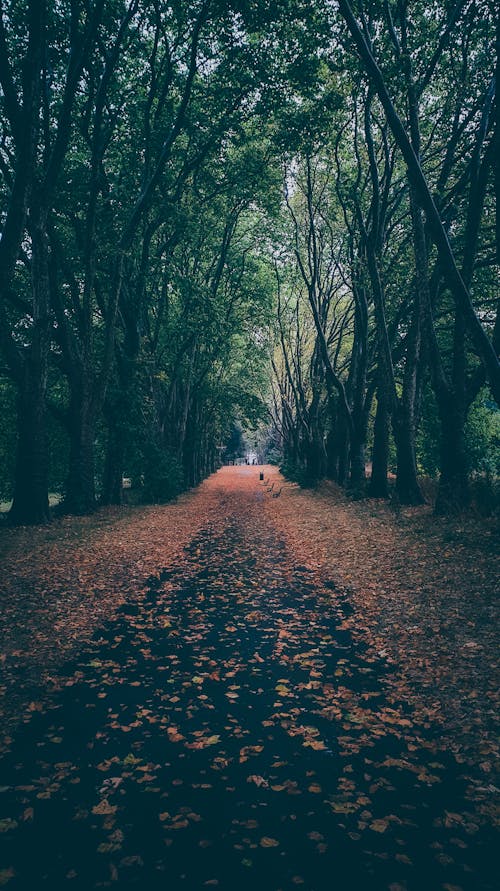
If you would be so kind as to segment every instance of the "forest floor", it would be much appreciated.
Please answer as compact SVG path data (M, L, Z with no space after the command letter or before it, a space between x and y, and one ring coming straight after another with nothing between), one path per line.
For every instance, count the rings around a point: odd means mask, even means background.
M0 531L4 641L0 657L4 711L0 774L0 885L16 888L205 888L275 891L301 886L309 891L360 889L398 891L489 891L497 886L495 830L498 826L498 624L494 601L498 574L498 540L494 527L477 518L438 522L427 507L394 511L381 501L351 502L331 484L308 492L282 480L272 467L225 468L171 506L101 511L92 518L63 518L44 528ZM274 490L258 481L262 469Z

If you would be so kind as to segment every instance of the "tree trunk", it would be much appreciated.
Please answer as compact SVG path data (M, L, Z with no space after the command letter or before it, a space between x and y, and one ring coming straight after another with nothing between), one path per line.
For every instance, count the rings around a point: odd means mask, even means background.
M27 525L48 522L50 518L48 498L48 456L46 422L47 363L50 338L47 214L45 208L38 203L38 195L33 201L31 220L32 249L33 325L30 345L23 361L18 396L18 439L13 504L9 515L10 523L17 525Z
M27 362L24 377L18 393L17 401L18 421L18 434L13 503L9 513L9 522L14 525L32 525L50 522L48 491L48 469L45 398L45 388L42 384L40 372L37 363Z
M69 428L70 446L69 467L64 505L67 512L79 515L91 513L96 507L94 467L95 418L89 388L84 381L79 381L72 391L69 410Z
M366 476L366 443L369 409L366 411L366 390L368 313L366 295L364 289L360 287L355 287L356 305L354 328L354 334L347 390L351 407L352 421L350 451L350 476L349 485L352 491L359 496L364 495Z
M421 339L422 320L426 298L425 292L428 287L427 270L427 256L422 213L417 202L414 188L410 181L410 201L413 231L413 238L416 278L416 289L414 300L413 312L407 337L407 344L403 380L403 390L400 398L397 402L393 420L393 425L397 454L397 467L396 490L400 504L417 505L425 502L418 482L415 449L417 387L421 361ZM418 145L418 134L415 138Z
M313 438L307 443L306 450L306 471L307 481L312 484L316 484L321 479L322 473L322 459L320 446L315 438Z
M363 492L366 479L365 458L365 437L364 432L359 432L356 428L351 438L350 451L350 472L349 487L356 493L360 494Z
M340 426L338 441L338 470L337 481L339 485L344 487L347 483L349 467L349 454L350 450L349 435L347 424Z
M327 478L336 482L338 481L338 433L334 429L330 429L327 436L326 446L327 460L327 465L326 472Z
M384 498L389 498L388 478L389 434L389 415L387 401L383 394L379 392L377 399L377 406L374 425L374 437L372 455L372 471L368 491L369 497Z
M440 446L441 460L441 468L438 491L435 508L435 513L441 515L459 512L470 506L470 493L464 429L465 423L465 413L460 409L455 400L440 403L439 407L441 418L441 442Z
M306 447L306 472L308 481L315 484L325 476L326 468L326 457L321 427L317 413L317 407L315 404L310 421L310 432Z
M120 505L123 501L123 488L122 484L124 461L124 439L113 418L108 417L107 421L108 427L108 432L102 490L100 502L104 505Z
M397 454L397 467L396 490L398 498L401 504L410 505L416 505L424 503L417 476L414 429L408 418L403 405L400 405L393 420L393 428Z

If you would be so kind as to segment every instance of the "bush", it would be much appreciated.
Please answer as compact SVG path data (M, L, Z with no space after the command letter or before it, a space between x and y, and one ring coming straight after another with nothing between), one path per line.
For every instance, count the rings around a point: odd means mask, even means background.
M497 406L483 394L471 407L466 425L466 445L470 471L483 474L492 479L500 477L500 412Z
M145 461L143 479L142 500L146 503L164 503L175 499L185 488L184 472L181 464L176 455L159 447L153 443L149 443L144 457Z
M307 470L301 466L288 463L284 463L279 469L282 474L289 480L297 483L302 488L313 488L318 482L317 478L312 479Z
M482 516L489 517L500 514L500 479L485 472L485 474L474 476L471 486L473 503L478 513Z

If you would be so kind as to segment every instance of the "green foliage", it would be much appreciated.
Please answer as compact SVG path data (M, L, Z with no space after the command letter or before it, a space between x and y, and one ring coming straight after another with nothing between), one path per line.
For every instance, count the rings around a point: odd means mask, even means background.
M469 472L477 476L483 475L491 479L500 478L500 411L492 400L487 390L483 390L475 400L468 414L465 429L465 443ZM417 438L417 448L419 469L422 473L431 477L437 477L440 469L440 424L436 401L431 387L427 383L424 393L421 422Z
M285 462L279 468L281 473L289 480L297 483L303 488L311 488L318 484L318 479L311 476L306 467L289 462Z
M300 463L304 455L323 472L323 445L337 433L342 440L338 388L333 392L311 307L316 307L334 369L359 428L368 417L366 442L373 443L373 414L362 400L374 397L381 363L381 325L378 321L366 248L374 243L382 293L382 312L394 368L393 395L401 401L413 358L410 351L416 292L413 229L407 171L375 90L346 34L345 23L335 4L303 0L148 3L105 2L95 26L95 40L82 37L99 5L87 5L79 19L71 0L62 0L48 9L43 60L35 93L38 142L28 180L43 183L48 158L61 157L61 165L48 192L46 244L50 279L50 306L36 305L38 266L34 263L31 224L18 234L18 258L0 294L8 331L3 358L10 381L20 381L38 343L39 324L48 326L45 354L39 358L41 393L49 412L50 486L64 490L70 444L64 421L70 403L91 404L90 437L99 490L113 442L121 471L141 480L144 499L167 500L211 470L222 447L239 426L254 435L273 416L276 429L265 447L270 457L294 454L299 467L287 461L285 472L305 485L314 483ZM408 76L415 75L422 168L438 203L459 266L469 278L479 321L490 335L495 322L496 269L492 261L494 194L490 172L492 44L495 24L491 3L467 4L447 35L449 5L419 0L412 4L369 3L365 22L393 102L408 130ZM465 389L455 373L474 381L479 359L467 336L461 349L454 300L441 275L431 238L429 272L436 271L432 297L439 357L450 395ZM493 476L499 473L498 415L483 395L474 401L465 431L471 472ZM23 82L28 77L29 21L20 0L5 0L3 18L14 103L23 108ZM440 423L434 391L426 381L417 438L418 470L435 477L440 469ZM0 492L10 496L14 471L16 386L1 378ZM8 209L20 154L7 96L0 97L0 119L4 134L0 172L1 205ZM83 47L86 54L73 99L66 80L69 60ZM3 230L17 214L0 213L0 245L10 244ZM426 343L418 373L427 376L430 362ZM480 193L484 173L484 207L474 208L470 197ZM467 232L476 210L480 219L476 239ZM394 467L394 443L391 438L390 466ZM33 190L27 221L33 220Z
M233 461L244 456L243 455L245 450L245 442L242 429L240 425L234 423L229 436L225 444L225 448L221 458L225 462Z
M416 440L417 460L419 472L427 476L434 477L438 475L440 464L440 424L435 396L428 380L424 389L422 400L421 418Z
M184 472L177 456L152 442L146 444L143 460L143 482L141 496L144 503L164 503L174 500L182 491L185 487Z
M465 432L466 436L466 445L469 463L469 468L471 472L484 475L492 479L500 479L500 411L487 392L483 391L474 403L468 415Z

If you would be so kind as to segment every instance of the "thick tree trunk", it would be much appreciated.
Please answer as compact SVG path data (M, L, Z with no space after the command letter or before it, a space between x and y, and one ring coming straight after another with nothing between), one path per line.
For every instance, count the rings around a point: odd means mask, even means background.
M328 479L338 482L338 458L337 435L336 431L332 429L328 432L326 443L327 465L326 474Z
M45 388L42 384L40 371L37 363L27 362L24 377L19 389L17 401L18 421L18 435L13 504L9 513L9 522L14 525L29 525L45 523L50 521L48 493L48 463L45 397Z
M313 484L317 483L321 479L322 471L321 464L322 464L319 444L318 444L316 440L308 441L306 452L306 471L307 481Z
M350 471L349 488L360 494L364 489L366 480L365 457L365 437L363 432L359 433L356 429L351 439L350 450Z
M46 424L47 363L50 337L47 219L47 211L34 198L31 219L32 248L33 322L30 346L23 361L18 396L18 439L13 504L9 515L10 523L17 525L37 524L49 521L48 486L48 458Z
M312 417L311 422L310 435L306 445L306 474L309 482L315 484L320 480L324 478L326 471L326 457L321 428L317 417Z
M441 427L441 442L440 446L441 460L441 468L438 491L435 508L435 513L441 515L459 512L470 506L470 492L464 430L465 424L465 412L460 409L454 400L440 403Z
M377 406L374 425L374 437L372 455L372 471L367 493L370 497L383 498L389 498L388 478L389 434L389 415L386 398L379 392L377 402Z
M81 382L72 391L69 412L69 428L70 446L69 467L64 505L66 510L70 513L81 515L90 513L96 509L95 482L95 457L94 453L95 435L95 418L88 386Z
M425 502L418 482L415 449L417 386L421 360L422 322L428 286L427 267L427 255L422 214L417 202L414 188L410 180L410 201L412 221L416 279L413 313L409 328L403 379L403 391L393 418L393 423L397 454L397 468L396 491L401 504L417 505ZM413 108L415 134L414 139L417 152L419 143L418 124L416 120L416 112ZM409 96L414 96L411 88Z
M118 505L123 503L123 488L122 484L124 461L124 439L112 418L108 418L108 432L102 490L100 501L104 505Z
M396 493L401 504L410 505L416 505L424 503L424 499L422 495L418 481L415 451L415 440L414 431L402 404L393 419L393 428L396 445L397 461Z
M332 477L337 484L341 486L345 486L348 480L350 447L350 441L349 430L343 406L337 402L337 408L331 440L331 450L328 461L333 470L334 474Z

